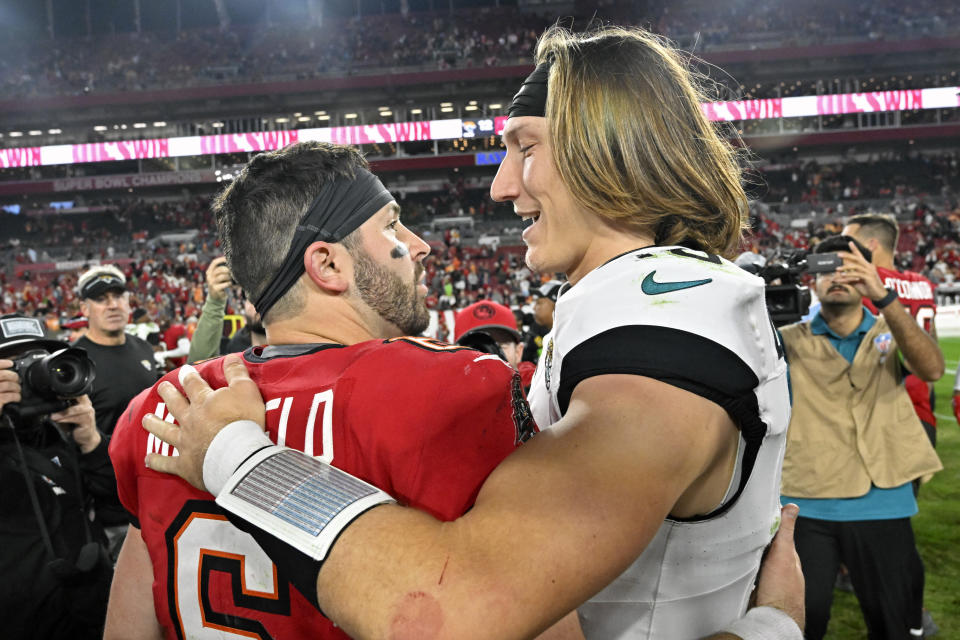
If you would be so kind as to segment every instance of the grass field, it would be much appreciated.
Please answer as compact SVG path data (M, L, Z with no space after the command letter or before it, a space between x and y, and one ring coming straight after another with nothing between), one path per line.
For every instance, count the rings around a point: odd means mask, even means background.
M932 481L922 487L919 496L919 513L913 520L918 546L926 567L925 603L942 631L935 637L945 640L960 639L960 429L953 415L950 404L955 371L960 360L960 338L942 338L940 342L947 365L947 373L936 384L938 431L937 450L945 469L937 474ZM831 640L866 639L866 631L856 598L851 594L837 591L827 636Z

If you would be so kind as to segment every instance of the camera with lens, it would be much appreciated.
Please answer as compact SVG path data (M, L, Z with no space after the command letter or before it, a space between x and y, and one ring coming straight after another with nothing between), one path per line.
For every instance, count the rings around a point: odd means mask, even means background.
M83 349L68 347L50 352L41 349L31 350L15 360L13 369L18 372L21 386L21 402L12 404L8 408L22 418L26 418L60 411L68 407L73 399L83 395L89 391L95 376L95 365Z
M21 401L3 406L3 413L11 416L15 422L60 411L71 405L74 399L87 393L91 388L96 375L94 363L83 349L73 347L58 341L45 339L40 320L18 316L0 317L0 357L14 361L13 370L17 372L21 388Z

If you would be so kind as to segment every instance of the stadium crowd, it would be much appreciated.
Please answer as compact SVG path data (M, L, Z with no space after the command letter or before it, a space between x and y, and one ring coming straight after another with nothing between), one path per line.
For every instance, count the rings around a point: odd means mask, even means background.
M185 29L177 33L154 32L101 34L87 38L61 38L52 43L33 34L8 33L0 45L0 93L11 98L179 88L214 84L249 83L362 73L400 67L434 69L522 64L528 61L537 36L554 20L506 6L471 11L375 15L353 18L328 18L320 25L235 26ZM595 17L601 20L620 19L653 26L655 30L696 51L814 45L826 42L936 37L952 34L956 24L956 3L926 0L906 6L895 0L884 0L852 6L820 0L793 3L786 7L745 2L710 3L690 0L682 3L656 2L644 5L609 3ZM588 15L576 21L585 23L593 19ZM390 43L385 43L382 34L389 33Z
M14 249L8 249L9 261L1 275L0 313L21 313L42 318L52 330L68 324L80 313L75 291L78 269L65 272L30 271L30 263L43 263L56 248L37 250L30 246L41 237L65 251L60 259L80 264L115 261L121 264L130 285L132 308L144 308L148 319L165 328L197 316L205 298L204 273L210 259L219 254L206 199L197 198L184 202L132 206L129 202L122 214L98 215L101 225L70 222L70 216L40 217ZM429 290L428 307L440 311L460 309L483 298L520 310L530 305L539 287L553 276L532 274L522 261L522 246L477 245L475 234L455 228L430 234L427 224L417 225L434 250L425 262ZM896 259L898 268L920 272L936 284L952 284L960 279L960 211L954 198L951 209L937 210L921 202L901 212L901 236ZM861 212L855 205L842 214L823 211L802 226L787 224L783 216L769 214L769 207L753 204L750 237L744 249L763 255L766 260L778 260L796 251L811 248L817 241L842 230L844 217ZM128 244L126 253L109 250L122 234L110 235L109 228L116 228L118 218L141 240ZM197 229L199 233L189 241L162 242L152 238L177 228ZM227 314L241 314L240 298L236 295L229 299ZM449 207L442 196L431 197L423 208ZM134 233L140 223L155 225L153 233ZM99 238L106 243L100 251L90 252L91 240ZM823 174L808 165L803 175L809 180ZM441 326L442 333L452 329Z

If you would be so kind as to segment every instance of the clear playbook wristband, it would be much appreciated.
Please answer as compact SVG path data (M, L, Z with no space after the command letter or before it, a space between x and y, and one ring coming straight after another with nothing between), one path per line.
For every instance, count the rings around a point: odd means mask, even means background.
M228 431L252 432L252 424L269 446L264 446L262 438L251 456L252 441L248 440L219 460L224 461L239 457L246 458L216 493L218 505L301 552L319 561L323 560L341 531L358 516L374 506L395 501L387 493L345 472L297 450L273 445L256 424L248 420L229 424L217 437ZM205 485L208 477L208 460L226 447L226 437L218 444L216 437L208 450L204 465ZM219 469L211 468L209 476L216 482ZM222 467L218 462L210 467Z
M742 617L735 621L722 631L738 636L743 640L803 640L803 633L797 623L787 614L781 610L767 606L760 606L751 609Z

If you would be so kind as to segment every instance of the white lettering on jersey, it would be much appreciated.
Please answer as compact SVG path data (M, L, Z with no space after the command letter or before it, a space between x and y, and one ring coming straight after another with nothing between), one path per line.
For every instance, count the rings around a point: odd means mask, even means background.
M334 453L332 426L333 404L333 389L328 389L313 395L311 407L305 427L305 438L303 451L308 455L313 456L328 464L332 462ZM277 445L285 446L288 429L288 421L294 400L293 396L278 398L272 398L265 403L267 412L278 409L282 407L278 425ZM314 436L319 413L321 425L321 453L315 453L315 443Z
M884 283L885 287L895 289L899 297L912 300L929 300L933 299L933 293L929 283L924 281L910 281L887 277Z
M164 456L179 456L179 451L175 448L164 442L151 433L148 436L146 448L146 454L157 453ZM173 415L166 412L165 403L159 401L153 414L171 424L175 423L175 419Z
M287 427L291 405L293 401L293 397L287 397L285 398L275 398L266 402L266 411L268 412L279 407L282 399L283 404L278 429L278 437L277 444L281 446L285 446Z

